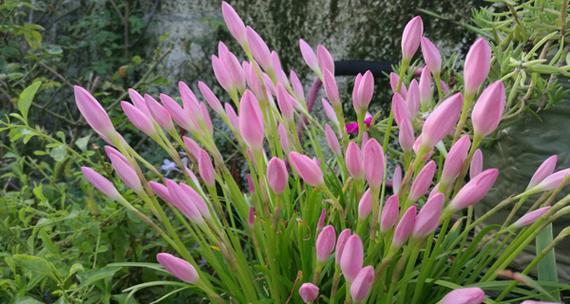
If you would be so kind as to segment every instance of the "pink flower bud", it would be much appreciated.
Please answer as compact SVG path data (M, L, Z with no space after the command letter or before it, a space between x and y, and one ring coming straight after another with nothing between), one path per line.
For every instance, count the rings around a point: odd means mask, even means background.
M346 228L339 235L336 243L335 254L335 260L336 264L340 265L341 257L342 257L342 253L347 242L350 236L352 236L352 232L350 229Z
M110 142L110 136L116 132L109 117L105 110L93 96L85 89L79 86L74 86L74 91L76 104L83 117L94 131L102 137L105 141Z
M151 189L153 193L157 195L164 201L168 203L173 204L173 200L169 192L167 187L157 182L152 181L148 183L149 188Z
M187 150L191 153L191 156L198 160L200 159L201 155L202 148L200 147L198 143L189 137L185 136L182 137L185 147L186 145Z
M441 300L441 304L478 304L482 303L485 297L485 293L482 289L475 287L470 288L464 288L456 289L450 292Z
M333 108L327 100L323 98L322 100L322 104L324 112L327 118L336 125L338 125L338 120L336 116L336 114Z
M304 100L305 99L304 90L303 86L295 71L291 70L290 73L289 78L296 98L300 100Z
M147 116L152 119L152 114L147 106L145 101L143 97L135 90L129 87L128 92L129 97L131 100L133 105Z
M404 151L408 151L412 150L415 141L414 136L412 123L410 117L408 106L402 97L399 93L395 93L392 98L392 109L396 123L400 127L399 132L399 142L401 146Z
M317 58L321 71L327 70L331 72L334 75L335 70L333 57L332 56L328 50L323 45L319 44L316 50Z
M105 195L111 199L116 200L120 197L120 195L115 187L112 182L107 179L91 168L83 166L85 167L81 167L81 172L82 170L83 175L87 180L92 185Z
M123 154L113 147L108 145L106 145L105 147L104 145L104 150L108 158L109 158L113 155L121 159L123 162L128 163L129 163L129 161Z
M394 93L398 93L404 98L406 98L407 94L407 89L404 83L402 81L399 92L397 89L397 86L400 79L398 75L396 73L392 72L389 75L390 85L393 92Z
M453 145L446 156L443 168L441 177L442 183L447 184L452 183L459 174L464 165L467 158L471 143L470 140L469 135L464 135Z
M420 95L419 86L417 80L413 79L410 83L407 95L406 96L406 102L408 107L408 111L410 115L410 117L415 117L415 116L419 110L420 106Z
M233 85L231 77L228 70L224 67L224 64L221 59L214 55L211 56L211 61L212 69L216 78L216 79L221 86L228 92L230 92L234 89L232 85Z
M174 129L174 125L170 114L166 108L157 101L151 96L145 93L144 99L153 119L164 129L167 131L170 131Z
M271 53L267 45L264 40L260 37L258 33L251 28L252 27L246 26L246 32L247 40L252 54L255 60L267 71L271 69L272 65L271 57Z
M293 120L294 112L294 106L296 102L292 96L288 93L283 85L280 82L277 86L277 102L282 115L285 119L290 121Z
M328 99L333 105L337 105L340 104L340 100L339 93L334 75L333 73L328 70L324 70L323 73L324 90Z
M331 150L335 155L340 156L342 155L341 147L337 137L330 125L326 124L324 130L325 128L325 139L328 145Z
M358 217L360 220L364 220L367 218L370 213L372 209L372 192L370 188L364 192L359 202L358 209Z
M419 46L423 35L423 22L421 16L416 16L407 23L404 29L402 36L402 40L401 44L402 50L402 58L409 60L413 57Z
M375 272L373 266L366 266L360 270L356 277L352 283L350 289L351 295L354 302L357 303L366 300L370 292L375 279Z
M556 172L548 176L535 186L532 188L535 188L540 191L550 191L555 189L558 188L567 177L570 176L570 169L565 169Z
M431 101L433 97L433 89L434 91L431 74L429 70L429 69L424 68L421 74L419 82L419 88L420 104L425 104L431 102Z
M309 68L315 72L316 72L320 71L317 57L314 51L309 44L308 44L302 39L299 40L299 45L302 56L305 62Z
M126 101L121 101L121 107L129 120L136 128L140 130L147 135L152 137L157 135L157 131L153 124L151 118L145 114L145 113Z
M513 222L513 227L518 228L526 227L527 226L531 225L535 222L548 211L551 207L552 206L547 206L527 213L520 218L514 223Z
M478 174L482 172L484 162L482 150L478 149L474 152L472 159L471 159L469 175L470 173L470 179L471 179L475 178Z
M312 302L316 300L319 294L319 288L315 285L311 283L303 283L299 289L299 294L305 304L306 303Z
M374 79L371 71L367 70L364 75L358 74L354 83L352 94L352 101L354 109L358 113L362 113L366 112L371 101L373 96L374 88Z
M373 138L367 141L363 149L363 162L365 175L368 183L372 188L379 188L381 185L384 177L385 165L385 161L384 152L381 145Z
M247 42L246 32L244 23L233 7L225 1L222 1L222 15L225 23L232 36L233 36L240 45L244 46Z
M198 83L198 87L202 95L206 100L206 101L211 108L217 113L221 115L224 111L220 101L217 97L212 91L204 82L200 81Z
M198 159L198 165L199 173L206 185L210 186L214 186L215 184L215 171L212 162L211 158L205 150L201 149Z
M545 179L545 178L553 173L555 169L558 158L556 155L552 155L543 162L537 169L531 179L527 187L527 189L529 189L533 187Z
M483 38L478 38L470 48L465 60L464 67L464 88L466 94L475 94L478 89L485 80L490 70L491 58L491 49L487 41Z
M239 107L239 130L244 140L249 147L255 150L260 150L263 148L264 132L264 126L263 115L256 97L248 90L246 90L241 99Z
M355 142L351 141L348 145L345 154L345 160L348 171L353 178L358 179L362 179L364 176L364 169L363 162L362 153L359 147Z
M163 105L167 110L176 123L181 127L186 130L192 132L198 128L193 121L191 115L188 110L184 109L173 99L169 96L165 94L160 94L160 99Z
M345 124L345 129L348 135L349 134L353 135L358 134L359 129L358 124L357 122L350 122Z
M134 190L135 192L139 193L143 191L143 186L142 188L141 182L136 172L127 161L120 157L115 154L111 154L109 157L111 161L113 168L117 174L127 187Z
M336 234L334 227L329 224L322 229L317 238L316 243L316 254L318 262L324 262L330 255L335 248Z
M429 115L424 123L421 135L422 139L422 144L431 148L435 146L439 141L452 132L458 121L461 112L463 101L463 96L458 92L457 94L453 95L445 100L434 109Z
M340 260L340 267L345 278L348 282L353 282L362 268L363 264L363 255L364 255L362 242L360 238L356 233L348 238L342 250L342 254Z
M180 258L174 256L168 253L161 253L157 254L156 258L159 264L163 266L167 271L175 277L179 279L188 283L192 284L196 283L199 279L198 273L194 267L188 262Z
M399 192L402 180L402 170L400 166L398 165L395 166L394 171L392 179L392 189L394 194L398 194Z
M407 241L413 230L415 225L416 217L416 207L417 206L413 205L408 208L400 220L397 226L396 226L393 238L392 245L395 248L399 248Z
M561 304L558 302L550 302L538 301L530 300L526 300L520 303L521 304Z
M493 132L499 124L505 107L506 98L504 86L502 81L498 80L491 84L482 92L475 105L471 114L472 122L475 133L485 136Z
M270 187L274 193L278 194L282 194L288 184L288 172L284 161L274 156L267 164L267 179Z
M410 193L408 199L412 202L416 202L420 197L424 196L427 192L432 183L433 178L436 171L436 162L432 160L426 164L418 174L412 184Z
M289 153L289 161L291 165L303 180L308 184L315 187L319 186L324 184L323 174L319 165L317 162L305 155L293 151Z
M195 223L199 224L204 222L201 212L198 208L198 206L194 203L194 199L198 197L201 199L197 193L193 195L192 191L188 190L193 188L188 187L188 189L183 189L181 185L175 183L174 181L167 179L165 182L166 187L168 188L169 194L172 199L172 204L178 209L190 220Z
M440 224L444 201L444 195L440 193L432 195L421 209L416 217L414 228L412 234L413 237L419 239L423 239L435 230Z
M449 204L449 208L454 211L460 210L472 205L476 203L482 199L487 193L494 184L499 173L498 169L487 169L479 174L462 187L457 194Z
M239 119L237 114L230 103L225 103L224 106L225 111L232 126L235 130L239 130Z
M421 48L425 64L429 69L429 70L435 74L439 74L441 70L441 57L440 53L438 49L432 41L425 37L421 37Z
M324 226L326 219L326 208L322 208L321 211L321 213L318 220L317 225L317 232L320 232Z
M279 139L281 146L281 147L284 152L288 152L290 151L290 147L287 129L286 128L281 122L278 127L278 131Z
M394 227L398 220L399 214L399 200L398 195L393 195L388 197L386 201L383 209L381 214L380 227L381 232L385 232Z

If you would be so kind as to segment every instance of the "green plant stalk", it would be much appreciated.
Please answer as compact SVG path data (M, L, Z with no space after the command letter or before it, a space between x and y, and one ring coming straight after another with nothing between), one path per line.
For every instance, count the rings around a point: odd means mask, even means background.
M460 118L455 131L452 142L455 143L459 138L467 121L468 116L471 109L474 98L475 93L471 94L472 93L466 93L464 97L464 99L461 113Z
M552 223L548 223L538 234L535 241L536 251L537 256L541 255L545 251L547 252L543 259L539 261L537 266L538 278L541 281L546 281L551 282L558 283L558 274L557 269L556 258L554 248L547 249L548 245L553 241L553 227ZM558 289L553 289L553 294L556 300L560 302L560 293Z

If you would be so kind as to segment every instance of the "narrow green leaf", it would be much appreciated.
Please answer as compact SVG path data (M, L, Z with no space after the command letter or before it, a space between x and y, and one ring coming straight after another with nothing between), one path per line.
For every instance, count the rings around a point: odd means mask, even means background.
M18 107L23 116L25 120L27 120L29 111L29 109L32 103L36 93L42 83L41 81L36 81L24 89L21 93L19 97L18 103Z

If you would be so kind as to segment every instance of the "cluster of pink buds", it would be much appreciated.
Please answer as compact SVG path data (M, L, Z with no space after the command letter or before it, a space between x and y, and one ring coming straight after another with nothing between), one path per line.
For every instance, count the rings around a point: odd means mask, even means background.
M405 27L402 39L402 58L398 73L389 74L392 92L390 116L382 117L368 113L375 89L374 75L369 71L356 75L350 98L358 121L345 123L343 101L336 81L333 56L322 44L313 49L303 38L299 40L300 55L315 75L315 83L323 85L322 102L324 114L330 124L322 124L310 112L319 92L317 84L305 98L304 88L294 71L285 72L278 55L252 27L246 26L232 6L223 1L222 14L229 31L243 51L243 56L233 52L221 41L212 59L212 70L225 96L219 96L205 82L197 82L198 96L192 83L178 82L178 97L160 94L158 98L129 89L130 102L122 100L121 108L132 125L164 150L178 167L178 175L166 177L132 147L114 127L109 116L92 94L78 85L74 88L77 107L87 122L107 144L105 151L114 171L125 187L118 190L110 180L88 167L82 167L83 175L93 186L147 223L177 254L159 253L156 260L168 272L180 280L195 285L213 302L250 303L268 301L285 304L293 297L306 303L324 299L335 304L343 294L346 303L424 303L430 295L438 295L440 303L478 304L486 300L484 290L475 287L459 288L449 292L443 286L490 281L510 263L539 230L567 210L565 201L550 204L540 201L522 217L511 223L510 217L497 233L517 238L511 243L499 243L499 238L479 237L493 246L506 246L508 254L479 258L489 272L460 273L463 269L454 262L472 259L461 254L473 254L477 244L471 243L470 235L482 220L518 199L517 209L532 195L545 192L554 193L570 180L570 168L555 172L557 156L548 159L537 169L524 193L509 197L479 219L471 218L474 205L485 198L499 176L497 168L485 168L480 142L498 129L506 104L505 84L499 79L478 92L487 80L491 65L491 47L484 38L477 39L470 49L464 64L462 94L441 81L442 57L435 43L425 37L422 18L414 17ZM212 111L226 126L245 169L245 177L234 175L216 144L214 133L220 131L209 116ZM420 47L425 65L416 75L414 57ZM198 253L208 266L203 271L193 259ZM448 276L463 277L464 281L444 283ZM192 252L184 241L188 239L199 245ZM519 235L505 233L515 229L522 231ZM183 163L181 153L190 160Z

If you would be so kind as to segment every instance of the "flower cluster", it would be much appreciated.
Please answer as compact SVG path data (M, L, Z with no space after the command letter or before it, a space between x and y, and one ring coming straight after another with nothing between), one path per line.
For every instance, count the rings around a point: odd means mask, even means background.
M414 17L405 27L402 39L402 59L398 72L389 75L393 94L390 115L378 121L367 111L375 90L374 75L369 71L356 75L351 100L358 122L345 124L342 101L335 78L334 58L322 44L314 48L301 39L299 43L301 55L324 88L323 109L329 122L323 125L310 113L317 92L305 96L304 88L294 70L286 73L276 52L271 50L253 28L246 26L231 5L223 2L222 12L225 23L245 54L243 62L220 41L217 55L212 55L212 68L218 82L232 102L223 103L204 82L197 82L204 103L184 81L178 85L181 104L174 98L161 93L158 102L153 96L129 90L130 102L123 101L120 106L130 122L169 154L182 173L176 180L165 178L156 168L137 153L115 129L106 112L89 92L76 85L75 95L78 108L89 125L109 144L104 149L118 178L144 203L141 207L127 200L110 181L90 168L81 168L85 178L105 195L121 204L158 232L176 254L159 253L156 260L176 278L199 287L211 301L249 303L269 299L281 304L295 299L308 303L317 301L338 302L425 303L441 299L441 303L481 303L486 296L479 283L492 287L498 276L535 237L541 229L568 211L568 197L554 202L558 190L568 180L570 169L555 172L556 155L546 160L536 172L524 193L506 198L489 211L474 219L472 206L483 199L500 174L496 168L485 169L479 144L498 127L505 107L505 86L500 79L485 86L492 61L491 45L482 37L471 46L463 67L463 92L454 92L441 80L442 58L436 45L424 36L422 18ZM242 189L243 182L232 175L215 143L211 110L229 127L248 172L248 192ZM517 202L502 227L478 229L490 215ZM536 201L526 215L513 222L512 218L530 197ZM425 65L415 80L414 57L420 47ZM503 288L496 302L513 293L516 282ZM193 252L180 234L190 232L190 239L199 245ZM379 129L382 139L371 138L364 125ZM324 137L331 153L325 153L319 139ZM179 149L191 160L187 166L180 158ZM196 262L197 255L208 264L202 270ZM401 149L393 149L387 144L398 141ZM388 164L394 164L394 172L387 172Z

